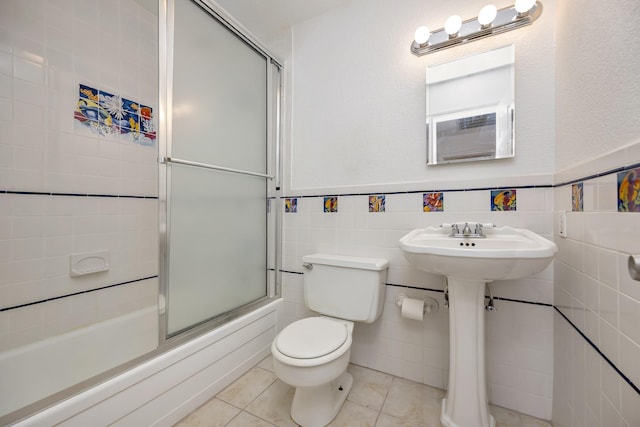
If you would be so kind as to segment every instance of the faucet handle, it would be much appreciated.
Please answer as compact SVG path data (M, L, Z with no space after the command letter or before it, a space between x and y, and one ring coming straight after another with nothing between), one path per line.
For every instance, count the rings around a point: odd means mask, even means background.
M480 223L476 223L475 225L474 234L479 235L483 235L483 225Z
M451 235L456 235L460 233L458 224L455 223L451 225Z

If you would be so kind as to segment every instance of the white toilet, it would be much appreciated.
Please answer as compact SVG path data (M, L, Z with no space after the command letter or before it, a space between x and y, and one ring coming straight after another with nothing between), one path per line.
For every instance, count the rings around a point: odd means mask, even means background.
M291 419L304 427L323 427L330 423L338 412L352 387L353 378L346 370L349 362L354 322L372 323L380 316L384 303L388 261L383 259L321 254L303 256L305 270L304 277L305 302L308 308L324 316L301 319L285 327L277 336L272 345L274 373L284 382L296 388L291 410Z

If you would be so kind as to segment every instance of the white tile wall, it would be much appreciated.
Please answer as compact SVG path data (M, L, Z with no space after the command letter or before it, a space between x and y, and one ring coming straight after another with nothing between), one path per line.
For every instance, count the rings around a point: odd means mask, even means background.
M572 212L568 217L568 238L560 238L557 232L557 215L554 238L561 250L555 262L555 305L605 356L600 355L559 313L554 316L555 342L554 396L553 415L554 425L561 426L581 425L630 427L640 425L640 396L609 363L607 359L625 376L636 385L640 385L640 370L637 362L640 358L640 335L637 331L640 323L640 283L631 279L627 270L628 254L639 252L640 230L638 213L617 213L617 192L616 173L584 181L584 212ZM628 147L609 155L607 165L615 167L614 159L623 165L640 159L628 157L627 153L637 153L637 147ZM570 185L555 188L556 211L570 208ZM597 172L602 163L598 160L580 166L579 171L566 171L565 176L574 176L581 171Z
M157 113L157 18L133 0L96 0L90 1L56 0L38 2L0 1L0 192L0 308L6 308L54 298L47 302L0 312L0 352L117 316L157 303L157 279L137 280L158 275L157 211L157 147L140 146L128 140L97 135L75 123L73 116L80 83L111 91L151 106ZM111 265L108 272L70 278L70 254L107 249ZM152 197L146 198L52 196L44 194L12 194L5 191ZM129 281L134 283L92 292L82 292ZM77 293L81 293L61 300L56 297Z
M443 305L444 278L419 271L408 264L398 247L398 240L411 229L448 222L477 221L527 227L549 238L553 233L553 191L549 188L518 189L518 212L490 212L490 190L445 192L444 197L445 212L429 213L422 212L422 193L386 195L386 212L369 213L367 195L339 196L337 213L323 213L323 197L298 197L298 213L283 213L283 269L292 273L283 274L283 294L286 310L286 323L311 315L304 305L301 273L301 257L306 254L320 252L387 258L390 262L387 283L397 286L387 286L387 297L382 317L372 325L359 324L355 327L352 359L354 363L445 389L448 372L448 310L429 315L423 323L402 318L394 303L396 293L403 292L415 298L434 297ZM553 327L550 306L497 300L497 313L487 313L487 348L491 402L542 418L551 419L552 383ZM492 283L493 296L547 304L553 303L553 268L525 279Z
M29 2L10 1L2 3L5 9L0 27L7 40L0 47L0 118L3 122L0 143L3 160L0 164L0 190L157 196L157 147L143 147L121 138L104 138L73 122L73 111L77 100L79 83L108 90L157 108L157 31L156 18L133 1L65 2L48 2L34 14Z
M572 326L557 313L555 313L555 363L553 424L560 427L569 426L613 426L632 427L640 425L640 396L607 362L596 350L585 341ZM629 352L630 357L639 357L631 352Z

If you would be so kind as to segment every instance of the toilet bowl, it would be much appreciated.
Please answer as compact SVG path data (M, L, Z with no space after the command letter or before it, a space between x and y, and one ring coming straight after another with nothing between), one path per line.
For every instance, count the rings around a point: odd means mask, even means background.
M305 305L322 316L298 320L285 327L276 337L271 346L274 372L280 380L296 388L291 410L292 420L304 427L323 427L330 423L337 414L351 389L353 382L352 376L346 371L349 363L354 321L372 323L380 316L384 300L388 262L384 259L363 258L337 255L316 254L303 257L305 270L304 279Z
M353 379L346 370L350 359L353 323L346 321L324 317L311 317L294 322L284 329L273 342L272 347L274 373L284 382L296 388L291 410L291 417L297 423L305 427L322 427L328 425L337 414L352 387Z

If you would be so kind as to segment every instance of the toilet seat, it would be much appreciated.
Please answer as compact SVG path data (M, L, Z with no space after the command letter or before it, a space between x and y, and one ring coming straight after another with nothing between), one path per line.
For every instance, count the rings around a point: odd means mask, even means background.
M349 333L345 324L336 321L321 317L311 317L296 321L283 329L277 337L275 341L275 346L279 352L288 357L296 359L313 359L325 356L337 350L345 344L349 337Z

